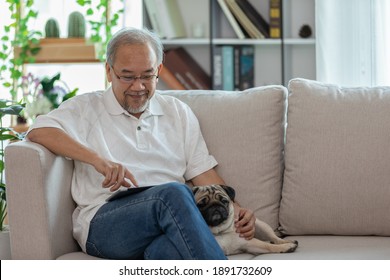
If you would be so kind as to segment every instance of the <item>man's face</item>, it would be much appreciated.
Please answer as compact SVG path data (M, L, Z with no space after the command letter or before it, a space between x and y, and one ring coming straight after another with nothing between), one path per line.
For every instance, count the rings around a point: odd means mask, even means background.
M106 63L107 80L112 83L112 88L117 100L124 109L134 116L139 118L147 107L150 99L155 92L158 76L161 69L162 65L157 65L157 58L152 48L148 45L123 45L118 48L113 66Z

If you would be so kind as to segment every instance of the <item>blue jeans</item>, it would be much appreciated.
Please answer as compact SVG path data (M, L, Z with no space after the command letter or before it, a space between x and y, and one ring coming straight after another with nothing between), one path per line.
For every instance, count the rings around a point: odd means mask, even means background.
M167 183L105 204L98 211L91 222L86 248L88 254L106 259L184 259L188 260L205 259L227 259L205 222L196 205L191 191L186 185L178 183Z

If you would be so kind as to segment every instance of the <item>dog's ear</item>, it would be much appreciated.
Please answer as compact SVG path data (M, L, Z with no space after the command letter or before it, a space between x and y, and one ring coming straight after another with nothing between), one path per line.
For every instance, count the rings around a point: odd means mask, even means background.
M234 188L233 188L229 186L224 185L220 185L225 191L233 202L234 202L235 198L235 192Z
M199 187L195 186L194 186L191 188L192 190L194 196L199 189Z

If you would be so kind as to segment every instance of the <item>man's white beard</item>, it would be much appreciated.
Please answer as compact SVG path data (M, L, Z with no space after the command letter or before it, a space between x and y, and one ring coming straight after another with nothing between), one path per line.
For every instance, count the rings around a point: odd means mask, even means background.
M148 99L142 106L138 107L133 107L129 105L125 104L127 105L125 109L125 110L131 114L136 114L144 112L148 107L150 102L150 99Z

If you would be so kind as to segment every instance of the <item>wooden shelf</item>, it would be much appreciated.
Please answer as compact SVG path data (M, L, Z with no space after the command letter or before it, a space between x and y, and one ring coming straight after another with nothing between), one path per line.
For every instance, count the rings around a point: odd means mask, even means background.
M210 43L210 42L209 38L182 38L180 39L163 39L162 41L163 45L172 45L170 46L177 45L206 45Z
M216 45L221 45L225 44L232 45L273 45L277 46L282 44L282 40L280 39L233 39L223 38L225 39L215 38L217 39L213 39L213 44ZM315 45L315 39L299 39L289 38L283 40L284 44L289 45Z
M231 45L282 45L282 39L253 39L219 38L212 38L212 45L224 45L222 44ZM162 40L163 44L169 46L173 46L177 45L180 46L184 45L188 46L195 45L206 45L210 44L210 38L204 38L200 39L196 38L181 38L183 39L178 39ZM284 38L284 44L289 45L315 45L315 39L313 38L304 39L298 38Z
M35 57L35 63L77 63L96 62L100 62L97 57L97 53L99 49L97 45L89 43L83 38L50 38L46 39L41 39L40 44L41 49ZM20 50L15 48L15 57L17 57Z

